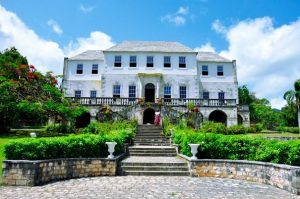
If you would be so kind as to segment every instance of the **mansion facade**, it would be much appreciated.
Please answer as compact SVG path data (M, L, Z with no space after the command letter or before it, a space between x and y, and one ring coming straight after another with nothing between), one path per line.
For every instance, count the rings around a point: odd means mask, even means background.
M154 115L154 111L160 111L163 119L171 111L176 112L175 116L181 115L179 113L188 111L187 106L190 104L198 108L198 111L201 116L201 121L214 121L221 122L228 126L239 124L249 126L250 122L249 117L249 109L244 106L239 106L238 97L238 87L236 61L227 59L213 53L207 52L197 52L177 42L158 42L136 41L125 41L110 48L102 51L98 50L90 50L69 58L65 58L64 62L63 81L62 86L66 96L78 101L80 104L84 105L89 109L91 120L95 119L102 106L109 105L115 112L122 111L122 108L127 107L127 117L131 119L137 119L139 124L153 123Z

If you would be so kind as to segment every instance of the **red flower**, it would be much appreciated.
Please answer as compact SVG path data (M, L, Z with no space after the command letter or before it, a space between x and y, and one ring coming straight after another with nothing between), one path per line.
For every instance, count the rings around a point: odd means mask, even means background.
M34 69L36 68L32 65L30 65L31 70L32 69Z

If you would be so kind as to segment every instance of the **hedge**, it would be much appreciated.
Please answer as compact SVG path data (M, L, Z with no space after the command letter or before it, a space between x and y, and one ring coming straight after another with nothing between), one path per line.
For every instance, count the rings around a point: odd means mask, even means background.
M99 157L106 157L108 154L107 147L105 142L109 141L113 141L117 142L115 149L115 154L119 154L123 152L124 148L124 143L129 140L133 138L136 129L124 129L122 130L115 130L110 132L106 134L96 135L91 134L75 135L71 135L62 137L44 138L25 138L16 140L9 143L5 146L4 152L7 159L16 160L34 160L51 159L62 158Z
M300 140L283 141L273 140L268 140L263 138L253 137L245 135L226 135L210 133L204 133L198 132L194 130L186 128L180 128L176 127L174 131L174 135L173 139L175 143L179 145L179 149L181 153L186 155L191 156L190 149L188 145L190 143L200 144L198 150L197 158L204 159L206 158L211 159L221 159L244 160L250 160L268 162L293 165L300 166Z
M277 126L275 130L280 132L284 132L295 133L296 134L300 132L300 131L299 127L285 127L279 126L278 128Z

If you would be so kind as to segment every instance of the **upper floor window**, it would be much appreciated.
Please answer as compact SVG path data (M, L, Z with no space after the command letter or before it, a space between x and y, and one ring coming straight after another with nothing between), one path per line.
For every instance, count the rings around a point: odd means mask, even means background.
M179 59L179 68L186 68L186 57L180 56Z
M225 93L223 92L219 92L218 95L218 99L225 99Z
M203 99L209 99L209 92L203 92Z
M171 57L169 56L164 56L164 67L168 68L171 67Z
M203 65L202 68L202 76L207 76L208 74L208 66L207 65Z
M224 76L223 66L217 66L217 76Z
M93 64L92 67L92 74L98 74L98 64Z
M76 74L83 74L83 64L77 64Z
M180 86L179 89L179 97L182 99L186 99L187 95L187 90L186 86Z
M97 94L97 91L93 90L91 91L90 92L90 97L92 98L96 98Z
M134 101L135 99L133 98L136 98L136 86L134 85L130 85L129 88L129 93L128 91L129 95L129 98L132 98L128 100L130 101Z
M147 56L147 67L153 67L154 66L153 61L153 56Z
M120 56L115 56L114 66L117 67L121 67L122 59L122 57Z
M81 96L81 91L79 90L75 90L74 96L76 97L74 98L80 98Z
M171 98L171 86L168 85L164 87L164 98Z
M120 98L120 85L114 85L113 88L113 97L116 98Z
M136 67L137 65L137 60L136 62L137 58L136 56L130 56L130 67Z

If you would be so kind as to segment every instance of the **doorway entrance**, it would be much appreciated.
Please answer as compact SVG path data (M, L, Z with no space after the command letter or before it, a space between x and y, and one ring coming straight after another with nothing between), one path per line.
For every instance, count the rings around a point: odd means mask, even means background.
M146 123L154 124L155 110L151 108L148 108L144 110L143 117L143 124L148 124Z
M145 90L145 102L155 102L155 87L152 83L148 83L147 85L146 83Z

